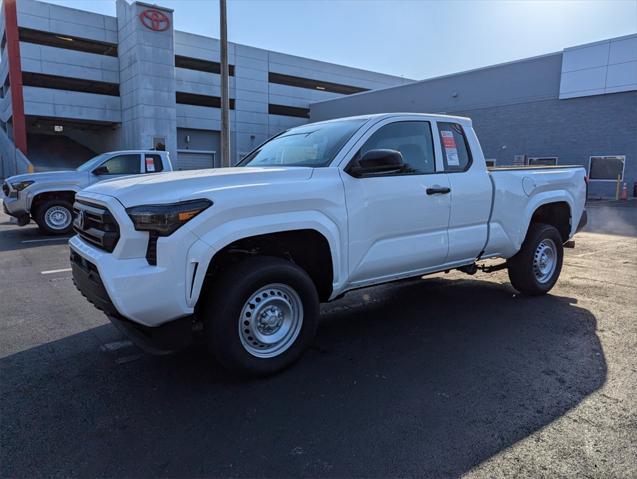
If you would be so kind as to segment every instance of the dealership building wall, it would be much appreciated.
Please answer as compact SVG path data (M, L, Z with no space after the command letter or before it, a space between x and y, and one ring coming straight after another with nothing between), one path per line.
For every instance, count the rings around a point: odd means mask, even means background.
M310 108L312 121L362 114L386 112L419 112L444 113L471 117L486 158L495 161L496 165L556 161L558 165L582 165L588 169L592 158L598 169L593 172L592 178L601 171L608 177L618 172L610 166L623 163L622 182L626 182L631 196L637 177L637 34L565 49L561 52L373 91L361 93L338 99L313 103ZM589 187L591 196L614 197L617 181L592 179Z
M173 12L160 6L117 0L115 17L107 16L32 0L4 0L0 16L0 157L0 177L28 169L42 170L73 167L95 153L121 149L166 148L178 169L219 166L220 94L219 40L173 29ZM229 49L231 113L231 160L235 162L267 138L289 127L309 122L309 103L364 91L407 83L407 79L231 43Z

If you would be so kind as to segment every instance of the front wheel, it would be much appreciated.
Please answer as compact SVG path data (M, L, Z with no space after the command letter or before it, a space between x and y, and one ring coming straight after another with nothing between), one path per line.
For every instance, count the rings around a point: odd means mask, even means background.
M311 279L305 271L289 261L273 257L257 257L247 259L233 266L209 286L203 305L204 326L208 343L213 353L222 365L233 372L246 375L262 376L279 372L294 363L310 345L316 333L319 315L319 303L317 291Z
M70 202L63 200L49 200L40 205L37 210L35 216L35 220L43 233L57 235L67 234L71 232L73 219L72 206Z
M547 224L532 223L526 237L519 252L507 261L509 277L513 287L522 293L531 296L545 294L552 289L560 275L563 259L563 248L561 235L555 227Z

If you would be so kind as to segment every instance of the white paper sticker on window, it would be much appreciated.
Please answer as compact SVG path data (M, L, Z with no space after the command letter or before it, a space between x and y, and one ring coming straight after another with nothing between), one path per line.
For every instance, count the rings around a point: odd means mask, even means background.
M445 154L447 159L447 164L450 166L459 166L459 158L457 150L454 136L452 131L441 130L440 134L442 139L443 146L445 150Z
M151 157L145 157L146 171L149 172L155 172L155 170L154 159Z

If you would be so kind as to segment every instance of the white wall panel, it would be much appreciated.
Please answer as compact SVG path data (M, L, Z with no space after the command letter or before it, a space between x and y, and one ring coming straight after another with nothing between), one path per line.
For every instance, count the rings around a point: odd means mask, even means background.
M24 87L23 91L26 115L36 115L66 118L117 122L121 122L120 98L111 96L80 92L75 92L34 87Z
M560 89L560 99L637 90L637 34L627 36L563 50L563 56Z

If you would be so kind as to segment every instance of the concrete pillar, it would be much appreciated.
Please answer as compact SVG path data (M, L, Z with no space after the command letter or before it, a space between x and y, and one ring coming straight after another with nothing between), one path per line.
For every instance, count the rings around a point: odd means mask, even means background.
M156 147L158 143L164 142L174 164L177 160L175 81L174 68L173 10L140 2L129 4L124 0L117 0L117 13L119 45L118 50L120 69L120 91L122 114L122 137L123 147L129 149L144 149Z

